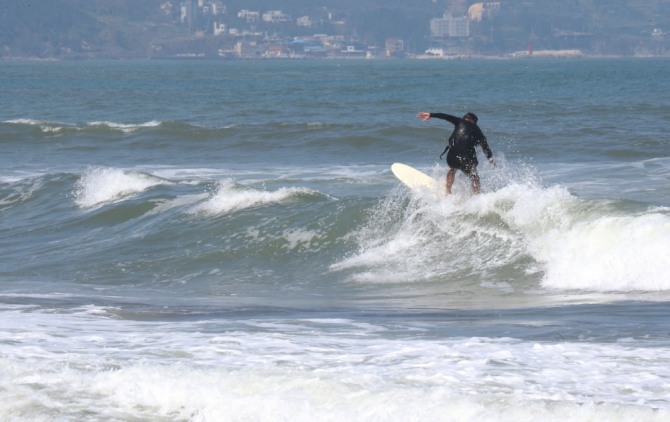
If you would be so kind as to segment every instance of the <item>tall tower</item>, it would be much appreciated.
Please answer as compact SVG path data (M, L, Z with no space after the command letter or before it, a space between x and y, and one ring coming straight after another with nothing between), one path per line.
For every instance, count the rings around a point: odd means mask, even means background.
M181 19L182 23L187 23L190 32L193 32L196 24L195 19L196 21L196 0L181 0Z

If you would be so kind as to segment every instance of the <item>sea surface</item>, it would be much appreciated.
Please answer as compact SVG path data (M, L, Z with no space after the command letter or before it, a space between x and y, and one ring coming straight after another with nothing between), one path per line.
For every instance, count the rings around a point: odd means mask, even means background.
M415 61L156 61L0 62L0 419L6 421L668 421L670 414L670 59L576 59ZM389 171L392 163L402 161L442 180L447 166L438 159L453 126L444 120L419 121L417 112L475 113L494 153L495 167L479 151L483 194L473 195L461 173L449 198L440 190L411 192Z

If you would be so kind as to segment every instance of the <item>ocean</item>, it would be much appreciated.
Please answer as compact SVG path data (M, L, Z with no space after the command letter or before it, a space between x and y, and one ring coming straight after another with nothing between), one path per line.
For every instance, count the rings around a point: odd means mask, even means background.
M498 60L157 61L0 62L0 419L7 421L591 421L670 421L670 58L579 58ZM391 163L404 162L442 180L448 168L439 158L453 126L444 120L419 121L417 112L476 113L497 162L491 167L479 150L482 194L471 195L467 178L458 173L453 194L405 189L390 171Z

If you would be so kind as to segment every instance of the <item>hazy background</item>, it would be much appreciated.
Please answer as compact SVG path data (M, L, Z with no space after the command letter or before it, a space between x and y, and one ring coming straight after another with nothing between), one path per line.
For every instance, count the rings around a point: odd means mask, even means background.
M430 20L444 15L465 16L475 1L449 0L140 0L0 0L0 58L154 58L193 54L216 57L219 50L232 49L239 41L268 42L289 42L297 37L306 37L321 34L340 37L346 43L359 43L367 48L376 46L382 48L388 38L402 39L407 55L423 53L427 48L438 47L465 54L501 55L526 50L531 43L534 49L579 49L586 55L666 55L670 50L666 32L670 31L670 2L666 0L502 0L499 9L470 24L470 37L454 39L435 39L431 37ZM282 11L287 17L286 22L249 21L238 14L243 9L265 13L272 10ZM226 30L218 35L213 34L215 25ZM309 25L296 23L300 17L307 18ZM189 18L184 17L184 6L190 10ZM233 28L237 35L229 34Z

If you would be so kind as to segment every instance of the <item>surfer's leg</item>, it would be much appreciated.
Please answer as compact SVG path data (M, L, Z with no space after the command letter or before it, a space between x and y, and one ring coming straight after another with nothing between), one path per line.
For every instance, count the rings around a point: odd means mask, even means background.
M477 171L474 167L469 174L469 175L471 179L472 188L472 192L475 194L479 194L480 192L480 179Z
M474 160L468 160L463 163L462 170L470 179L471 181L472 192L475 194L480 194L480 179L477 170L477 162Z
M454 168L450 168L446 176L446 193L447 195L451 194L452 187L454 182L456 170Z

